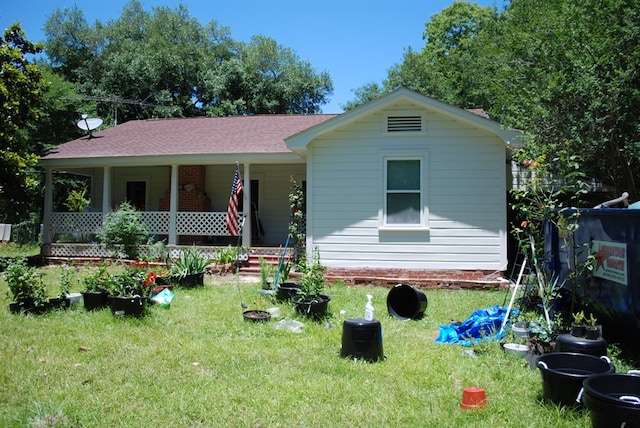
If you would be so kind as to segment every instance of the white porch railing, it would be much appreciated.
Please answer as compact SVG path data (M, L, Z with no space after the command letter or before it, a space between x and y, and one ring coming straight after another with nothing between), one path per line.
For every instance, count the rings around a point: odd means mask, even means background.
M178 212L176 218L176 235L230 236L225 224L226 212ZM52 212L50 219L50 232L52 236L60 234L96 234L102 225L103 217L102 212ZM169 235L170 231L170 211L146 211L141 213L143 223L148 230L150 234Z

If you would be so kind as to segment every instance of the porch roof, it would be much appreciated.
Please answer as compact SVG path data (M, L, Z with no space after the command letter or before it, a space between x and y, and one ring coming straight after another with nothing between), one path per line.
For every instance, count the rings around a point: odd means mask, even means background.
M87 136L62 144L50 150L42 156L41 162L55 164L65 160L96 158L107 158L140 157L212 155L263 154L293 154L285 143L285 138L337 116L333 114L318 114L316 115L270 115L182 118L138 120L133 120L117 126L95 132L91 139Z

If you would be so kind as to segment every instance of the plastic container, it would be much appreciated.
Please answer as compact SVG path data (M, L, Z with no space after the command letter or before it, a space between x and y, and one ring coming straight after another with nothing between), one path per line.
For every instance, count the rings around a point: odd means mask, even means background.
M485 407L487 403L485 390L483 388L475 387L468 387L463 390L463 395L461 405L461 409L473 409Z
M588 377L595 374L610 373L615 372L615 368L607 357L597 357L585 354L575 353L556 352L542 355L538 359L537 366L540 370L542 378L543 397L557 404L574 407L579 405L578 397L584 381Z
M372 302L372 300L373 296L369 294L367 296L368 301L366 305L365 306L365 312L364 319L368 321L373 321L374 319L374 308Z
M427 297L423 292L408 284L398 284L389 291L387 298L387 307L390 314L396 318L405 320L410 319L419 319L423 316L428 304Z
M342 336L341 357L365 360L369 362L375 362L384 360L381 323L378 320L368 321L362 318L352 318L344 321L343 326Z
M617 427L636 428L640 427L640 376L631 374L618 374L608 373L591 376L583 382L582 402L589 411L593 428Z

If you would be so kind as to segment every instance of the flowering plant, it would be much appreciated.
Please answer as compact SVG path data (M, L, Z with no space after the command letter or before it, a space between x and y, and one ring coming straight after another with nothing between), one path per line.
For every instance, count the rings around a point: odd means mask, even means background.
M293 257L295 263L299 263L306 251L305 245L306 243L306 226L305 203L305 196L303 187L292 177L290 177L290 192L289 197L290 211L289 234L293 241L294 254Z
M149 262L135 261L125 266L123 273L119 274L110 275L109 280L109 290L112 295L116 296L133 297L137 296L142 297L148 297L155 284L157 276L154 272L149 270Z

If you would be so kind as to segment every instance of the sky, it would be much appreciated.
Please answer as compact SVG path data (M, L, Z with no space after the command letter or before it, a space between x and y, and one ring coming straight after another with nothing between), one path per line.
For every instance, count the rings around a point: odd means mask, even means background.
M454 0L397 0L393 1L345 0L304 1L296 0L246 0L242 1L224 0L141 0L144 9L150 12L154 6L175 8L181 3L187 7L191 16L198 18L203 25L215 20L222 26L229 27L233 40L248 42L253 35L269 36L284 47L292 49L302 61L308 61L317 72L327 71L333 80L334 92L329 102L321 107L323 113L341 113L343 104L355 99L354 90L368 83L383 81L392 65L402 62L403 54L408 47L419 52L426 42L421 37L430 18L452 4ZM91 25L97 20L104 23L120 17L123 7L130 0L0 0L0 27L1 31L19 20L28 40L35 42L44 40L43 24L54 10L77 6L84 12L87 22ZM475 0L479 6L499 6L503 0Z

